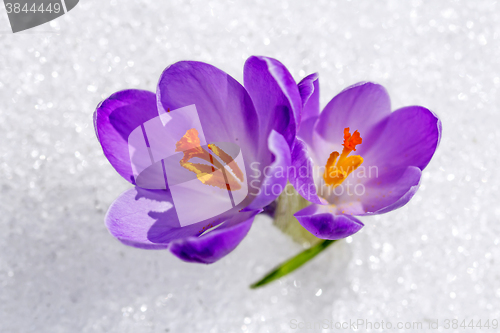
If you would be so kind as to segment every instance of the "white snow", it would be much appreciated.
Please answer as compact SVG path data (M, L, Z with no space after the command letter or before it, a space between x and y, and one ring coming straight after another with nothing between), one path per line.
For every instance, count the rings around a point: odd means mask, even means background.
M499 159L500 51L500 7L493 1L324 1L108 1L86 0L59 19L22 33L11 34L6 13L0 9L0 332L148 332L319 332L323 329L300 329L293 326L327 320L342 322L364 320L374 323L423 322L423 329L392 329L397 332L437 332L428 325L437 320L443 332L446 319L491 321L500 317L499 261L500 257ZM260 290L248 290L248 285L285 259L301 249L275 228L267 217L258 217L248 236L231 255L211 266L182 263L167 251L145 251L124 246L107 233L103 220L109 204L129 186L108 164L94 134L92 114L98 102L116 91L128 88L154 89L163 68L176 61L188 59L208 62L224 70L241 82L244 59L253 54L270 56L283 61L297 80L312 72L320 72L323 105L346 86L367 79L383 84L390 92L394 108L417 104L430 108L442 118L444 134L440 148L424 173L421 189L406 207L383 216L362 218L366 226L359 234L335 245L304 268ZM478 332L468 327L459 332Z

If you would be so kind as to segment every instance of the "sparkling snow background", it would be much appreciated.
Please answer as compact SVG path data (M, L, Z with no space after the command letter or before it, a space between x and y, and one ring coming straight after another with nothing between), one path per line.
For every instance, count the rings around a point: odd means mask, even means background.
M498 157L500 134L500 5L492 1L213 1L109 1L87 0L59 19L20 34L11 34L4 6L0 6L0 332L231 332L320 332L290 328L291 320L311 322L327 319L337 322L364 319L374 322L423 322L424 329L392 330L400 332L427 332L428 322L438 319L441 327L446 319L500 320L500 222ZM323 105L341 89L364 79L382 83L392 96L393 108L416 104L430 108L441 117L445 133L438 151L424 174L421 190L405 208L382 216L363 218L366 228L346 241L339 242L304 268L274 284L253 292L248 285L301 248L274 228L267 217L258 217L248 236L234 252L216 264L207 266L183 263L166 251L145 251L124 246L108 234L103 221L108 205L129 186L106 161L94 133L91 117L97 103L114 92L128 87L154 90L161 71L170 64L183 58L208 62L224 70L241 82L243 61L252 54L268 55L283 61L297 80L312 72L320 72ZM478 332L467 327L459 332Z

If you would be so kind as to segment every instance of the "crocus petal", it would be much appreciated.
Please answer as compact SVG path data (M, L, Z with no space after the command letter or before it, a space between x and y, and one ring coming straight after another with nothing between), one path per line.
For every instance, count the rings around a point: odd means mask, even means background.
M252 99L258 113L260 130L261 146L265 146L265 142L272 128L284 136L287 143L291 146L296 134L296 127L300 122L300 114L302 106L302 102L298 87L293 78L284 65L275 59L259 56L252 56L245 62L244 71L244 84Z
M329 142L341 144L343 139L343 129L349 127L352 133L357 129L363 138L372 127L390 114L391 110L389 95L383 86L373 83L367 82L354 85L346 89L333 98L327 105L319 117L316 127L316 132L325 140Z
M133 184L135 184L129 153L128 139L131 132L146 121L158 116L158 112L156 104L156 97L154 93L148 91L138 90L124 90L114 94L99 104L94 114L94 123L96 134L101 145L105 156L120 175Z
M372 204L372 210L376 207L379 209L373 212L364 215L368 215L383 214L399 208L403 206L410 201L419 188L421 177L421 170L415 167L408 167L401 176L400 181L393 184L392 189L388 190L389 195L388 197L392 196L395 198L399 197L396 201L391 198L387 198L386 200L380 200L380 195L378 202L376 197L372 195L369 195L370 198L364 201L364 205L369 208L371 200ZM407 190L403 195L399 195L402 191L398 190L401 188Z
M318 196L314 179L314 165L312 160L309 156L307 147L303 141L297 138L291 155L292 167L289 169L288 176L290 182L301 196L312 203L321 204L326 204L326 201Z
M164 190L147 190L136 187L124 192L117 198L109 208L105 218L106 225L111 234L123 243L127 245L145 249L164 249L168 247L168 242L161 244L151 241L148 236L151 229L158 220L150 213L163 214L170 223L171 228L180 226L172 203L172 199L170 193Z
M301 120L298 131L297 136L310 146L312 145L312 137L316 122L320 112L319 99L320 93L318 75L317 73L313 73L303 79L298 85L301 96L302 97L303 105Z
M301 140L309 146L312 147L314 146L314 131L319 117L310 117L301 123L299 131L297 135L297 137L301 139ZM317 134L315 138L318 138Z
M125 244L139 248L150 249L165 249L173 241L193 236L199 236L212 227L217 226L217 230L222 230L231 227L249 219L259 212L255 210L240 212L234 209L218 216L187 226L181 226L173 204L171 193L167 190L148 190L136 187L123 192L109 208L105 220L106 225L111 234Z
M416 192L420 182L421 172L427 165L434 154L440 141L442 128L441 123L437 116L427 109L419 106L410 106L398 110L392 113L388 118L377 125L364 140L368 145L362 145L357 153L364 158L363 166L352 174L352 179L359 181L364 193L348 197L344 195L338 198L338 204L347 212L358 215L368 215L385 213L400 207L407 203ZM358 202L362 204L362 209L359 209L359 205L354 206L347 204L350 202Z
M356 153L363 157L365 166L376 166L380 174L391 170L405 168L409 166L415 166L423 170L428 164L436 150L440 140L441 134L441 122L435 114L426 108L419 106L410 106L396 110L385 120L373 128L371 132L363 139L363 142Z
M420 169L412 166L402 169L395 169L390 172L386 172L378 177L355 185L345 189L343 195L337 196L333 201L337 206L339 211L346 214L351 214L360 216L365 215L372 215L385 213L401 207L411 199L418 189L422 173Z
M252 217L246 221L222 230L217 229L207 234L200 237L190 237L178 240L173 242L170 247L170 251L179 258L185 261L189 262L210 264L215 262L228 254L235 249L247 234L252 224L254 217Z
M287 171L291 163L290 149L283 136L274 130L273 129L268 139L268 146L269 150L274 156L274 162L263 170L264 176L263 180L259 179L250 180L250 187L255 187L259 188L259 192L251 203L243 210L259 209L268 205L276 199L281 193L285 187L287 182Z
M157 89L157 97L159 113L163 114L170 110L194 104L197 110L204 133L207 142L228 142L238 144L243 154L246 170L250 172L250 164L255 161L261 161L262 157L258 156L258 145L255 141L259 134L257 114L251 99L244 87L230 76L217 68L206 63L190 61L182 61L172 65L165 69L160 78Z
M347 237L359 231L364 226L362 222L350 215L338 214L336 207L319 205L312 204L294 214L301 225L315 236L322 239L326 239L335 240Z
M309 118L313 117L317 117L320 113L319 99L320 95L319 86L318 73L313 73L301 80L298 84L299 91L301 96L303 107L302 109L301 122L303 122Z

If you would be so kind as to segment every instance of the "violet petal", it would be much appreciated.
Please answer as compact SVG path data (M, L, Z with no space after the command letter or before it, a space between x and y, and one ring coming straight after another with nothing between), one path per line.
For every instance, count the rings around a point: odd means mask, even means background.
M268 146L269 150L274 156L274 162L265 169L261 178L250 179L249 184L251 188L254 187L259 188L259 192L249 206L244 209L245 210L260 209L268 205L278 197L284 189L287 183L287 171L291 163L290 148L282 135L273 130L268 140Z
M259 122L260 132L259 137L261 141L260 146L265 146L268 135L272 129L283 135L287 143L292 146L296 133L296 127L300 122L300 114L302 106L302 102L298 88L293 78L284 65L275 59L259 56L252 56L245 62L244 71L244 84L252 99L259 116Z
M160 77L157 89L157 99L158 109L160 114L186 106L195 104L204 133L207 142L229 142L238 144L243 153L246 169L250 171L250 162L259 161L264 157L258 155L258 146L254 139L260 134L257 114L251 99L244 87L229 75L213 66L205 63L192 61L181 61L167 67Z
M313 203L320 204L326 204L326 200L319 198L314 180L314 165L312 159L309 157L307 147L303 141L297 138L291 155L292 167L289 169L288 176L290 182L298 193L305 199Z
M309 118L313 117L317 117L320 113L319 99L320 95L318 73L314 73L307 76L301 80L298 84L299 91L302 99L303 106L301 118L301 122L303 122Z
M170 251L179 258L185 261L190 262L210 264L215 262L228 254L235 249L247 234L252 224L254 217L252 217L246 221L222 230L217 229L207 234L200 237L190 237L178 240L173 242L170 247Z
M344 136L343 132L345 128L349 127L351 132L358 131L363 139L366 136L368 131L376 124L390 114L391 109L389 96L385 88L380 85L369 82L362 82L347 88L334 97L327 105L319 117L316 127L316 131L325 140L329 142L341 144Z
M135 184L129 153L128 138L131 132L146 121L158 116L158 112L156 104L156 97L154 93L148 91L138 90L125 90L115 93L98 105L94 114L94 123L96 134L101 145L105 156L120 175L133 184Z
M312 204L296 213L294 215L303 227L313 234L315 236L322 239L328 239L333 240L345 238L359 231L364 226L362 222L350 215L340 214L337 213L336 209L329 206L325 206Z

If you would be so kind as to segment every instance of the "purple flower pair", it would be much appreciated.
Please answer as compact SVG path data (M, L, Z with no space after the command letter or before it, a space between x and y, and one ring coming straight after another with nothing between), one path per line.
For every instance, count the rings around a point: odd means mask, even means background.
M300 223L315 236L326 239L340 239L356 232L364 225L354 216L384 213L405 205L417 190L423 168L428 164L438 145L441 131L440 121L433 113L422 107L406 107L391 113L389 97L382 86L371 83L357 84L341 92L319 113L319 86L316 74L310 75L297 84L284 66L275 59L253 56L246 61L244 69L244 87L223 71L205 63L185 61L172 64L161 74L156 93L139 90L128 90L117 92L101 103L94 114L96 133L105 155L120 175L136 186L125 192L111 205L105 219L109 231L124 244L146 249L168 249L182 260L203 263L213 263L232 251L248 233L255 216L276 199L289 181L311 205L295 214ZM244 158L248 195L241 203L219 215L182 227L175 206L171 188L161 189L146 189L138 186L131 163L128 139L132 132L160 114L195 104L207 142L225 142L238 145ZM192 202L192 209L197 210L197 202ZM170 145L180 138L173 138Z

